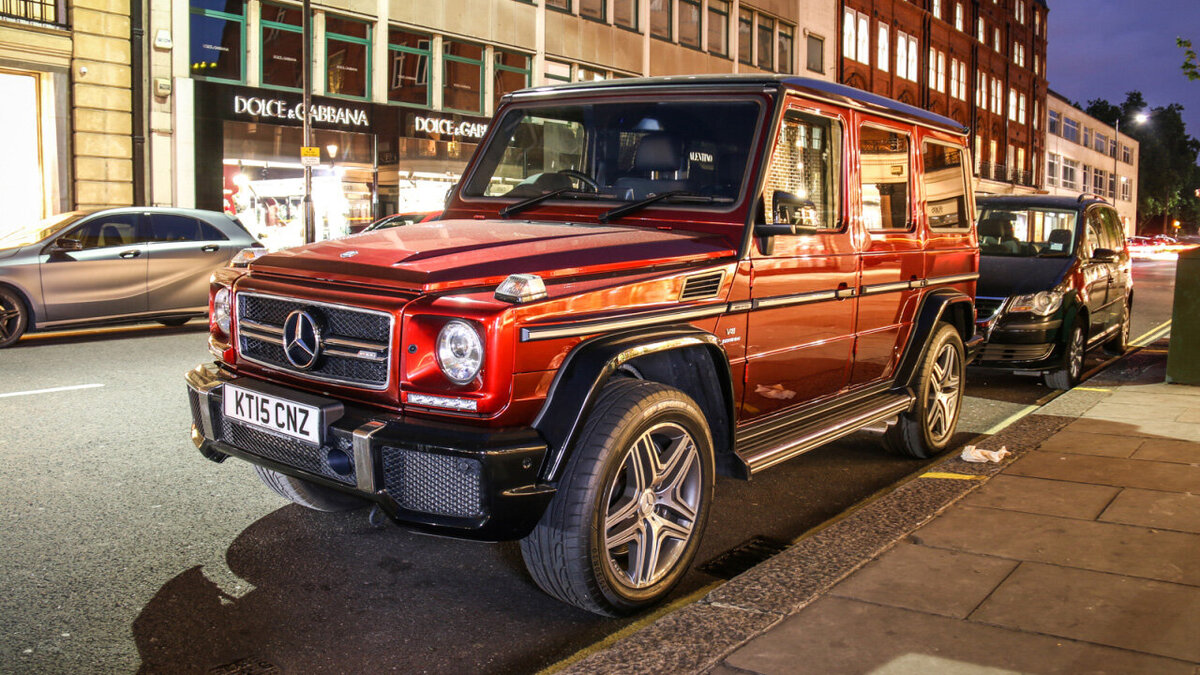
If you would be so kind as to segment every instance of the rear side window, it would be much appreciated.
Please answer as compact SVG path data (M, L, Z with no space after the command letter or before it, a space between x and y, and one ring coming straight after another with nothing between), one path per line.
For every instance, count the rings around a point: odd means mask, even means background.
M922 177L926 201L926 216L930 227L936 229L967 228L971 225L966 203L966 181L962 148L926 141L922 145L922 155L924 172Z
M212 225L192 217L169 214L155 214L151 217L153 241L158 242L216 241L227 240L227 237Z
M765 191L767 222L786 223L822 230L840 229L841 221L839 215L842 135L840 124L831 119L790 111L785 116L776 141Z
M1107 236L1110 250L1121 251L1125 248L1125 235L1117 214L1113 211L1109 209L1102 209L1100 213L1104 229Z
M902 230L909 228L909 208L910 145L908 136L894 131L865 126L860 130L860 149L863 219L868 230Z

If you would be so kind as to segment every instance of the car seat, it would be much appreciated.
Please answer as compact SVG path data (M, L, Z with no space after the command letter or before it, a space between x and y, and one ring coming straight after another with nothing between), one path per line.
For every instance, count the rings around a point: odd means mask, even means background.
M118 246L129 244L129 240L125 235L130 226L117 223L106 223L101 226L98 237L97 243L98 247Z
M635 200L642 199L652 194L686 189L687 181L674 178L674 173L680 170L681 164L679 142L666 134L658 133L648 135L642 138L636 150L632 169L635 174L646 174L625 176L616 179L614 186L618 191L629 190L631 198ZM669 172L672 176L662 176Z

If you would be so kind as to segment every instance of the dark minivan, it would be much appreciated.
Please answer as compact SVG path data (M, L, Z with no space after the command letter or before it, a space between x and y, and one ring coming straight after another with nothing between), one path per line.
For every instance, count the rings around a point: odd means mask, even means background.
M976 362L977 366L1003 368L1023 374L1043 375L1047 387L1068 390L1080 381L1086 351L1100 344L1111 353L1123 353L1128 339L1133 296L1130 256L1120 219L1111 205L1093 194L1074 197L1037 195L978 198L978 231L981 253L977 303L977 325L988 341Z

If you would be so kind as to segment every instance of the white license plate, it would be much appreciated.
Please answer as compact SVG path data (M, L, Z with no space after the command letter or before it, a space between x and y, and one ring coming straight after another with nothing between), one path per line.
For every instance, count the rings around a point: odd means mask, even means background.
M321 443L321 410L317 407L301 404L284 399L240 388L234 385L226 384L223 390L223 409L225 416L254 426L266 429L317 445Z

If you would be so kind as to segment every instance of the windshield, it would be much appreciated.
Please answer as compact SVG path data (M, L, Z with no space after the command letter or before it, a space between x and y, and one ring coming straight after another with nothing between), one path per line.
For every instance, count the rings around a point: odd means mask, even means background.
M82 211L73 211L60 214L32 223L17 226L13 229L5 230L0 230L0 248L14 248L38 242L47 239L89 213Z
M499 197L528 199L558 191L554 198L596 200L616 205L670 192L691 195L692 199L664 199L658 204L697 204L696 196L718 205L735 203L741 191L761 105L753 100L641 102L618 102L544 106L513 109L503 116L491 141L463 192L467 197Z
M1066 257L1075 251L1077 213L1073 211L1035 208L1021 208L1015 207L996 209L984 207L980 215L978 229L981 253L986 255L1026 257Z

